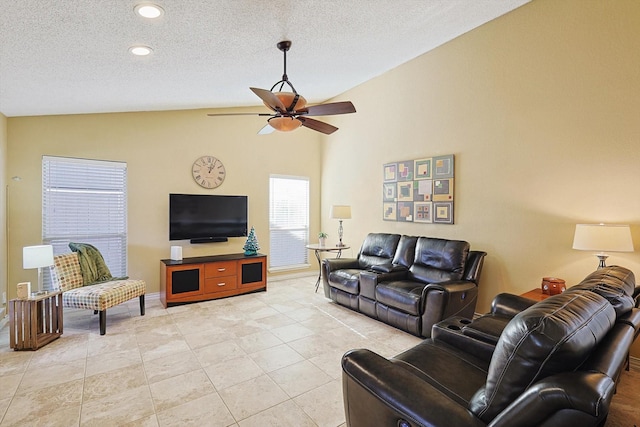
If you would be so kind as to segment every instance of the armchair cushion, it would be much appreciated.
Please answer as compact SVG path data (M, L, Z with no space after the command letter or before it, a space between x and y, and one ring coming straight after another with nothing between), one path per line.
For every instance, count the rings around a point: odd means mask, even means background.
M83 286L83 278L77 253L72 252L61 255L54 256L54 266L51 270L53 283L57 283L61 291L66 291Z

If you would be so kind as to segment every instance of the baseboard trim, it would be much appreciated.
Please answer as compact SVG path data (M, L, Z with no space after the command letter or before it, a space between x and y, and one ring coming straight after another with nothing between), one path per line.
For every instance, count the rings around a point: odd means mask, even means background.
M629 365L630 369L637 370L635 371L640 371L640 358L635 357L631 356L629 359Z
M6 316L6 311L5 307L2 307L0 310L0 330L5 327L9 320L7 314Z

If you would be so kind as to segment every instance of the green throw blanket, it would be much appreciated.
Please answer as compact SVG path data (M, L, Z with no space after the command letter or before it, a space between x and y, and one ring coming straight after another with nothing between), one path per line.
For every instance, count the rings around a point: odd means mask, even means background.
M69 246L72 251L78 253L78 257L83 278L84 286L114 280L124 280L129 277L118 278L114 278L111 274L99 250L90 244L82 243L76 243L70 242Z

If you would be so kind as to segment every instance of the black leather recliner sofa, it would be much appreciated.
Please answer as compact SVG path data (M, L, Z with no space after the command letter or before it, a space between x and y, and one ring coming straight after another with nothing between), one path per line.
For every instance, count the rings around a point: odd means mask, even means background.
M610 267L594 272L578 285L562 293L533 304L521 311L523 300L510 307L509 298L502 297L498 303L506 321L495 342L490 344L491 332L484 330L490 337L464 334L463 328L474 329L474 321L470 319L450 318L435 325L432 337L389 360L366 349L351 350L342 358L344 405L348 427L383 426L415 427L420 426L465 427L484 426L501 427L604 426L615 390L616 382L626 363L628 353L640 327L640 309L636 308L629 292L636 285L633 273L622 267Z
M370 233L366 237L356 258L324 259L323 264L323 283L325 296L340 304L418 336L429 337L434 323L451 316L473 316L477 300L477 288L486 252L470 250L469 242L464 241L381 233Z

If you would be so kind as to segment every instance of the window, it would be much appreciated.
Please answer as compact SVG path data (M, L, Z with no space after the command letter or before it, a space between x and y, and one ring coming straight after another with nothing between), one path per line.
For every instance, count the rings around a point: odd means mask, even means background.
M68 242L79 242L92 244L100 250L113 276L118 277L126 276L127 268L127 224L126 220L127 206L127 194L126 189L127 163L81 159L44 156L42 165L43 189L42 207L43 211L43 243L53 245L54 255L69 252ZM47 287L50 282L49 272L45 270L44 283Z
M270 270L301 268L308 267L308 250L304 247L308 244L309 228L309 179L304 177L280 176L272 175L270 179L270 209L269 213L270 233L270 254L269 258Z

